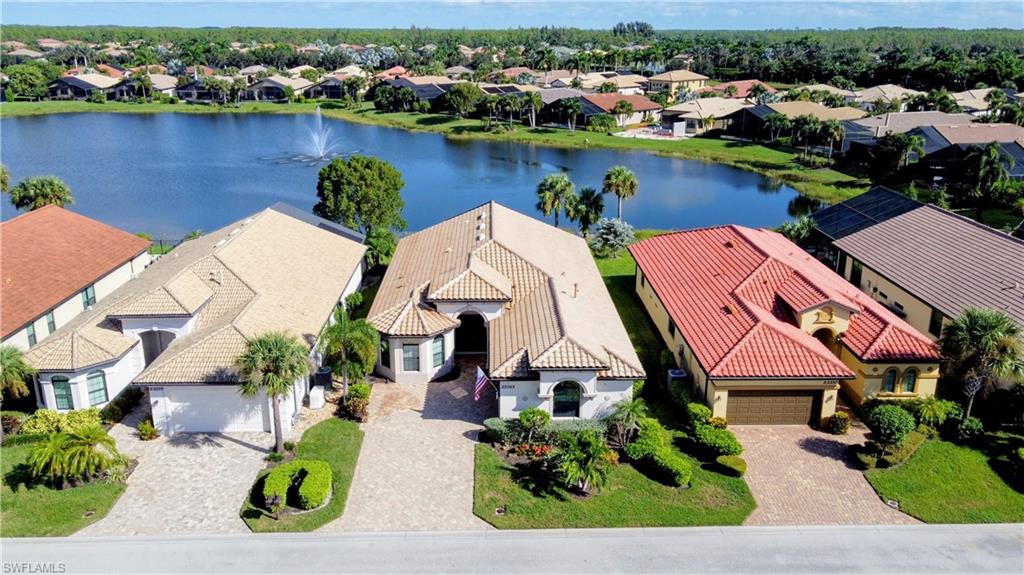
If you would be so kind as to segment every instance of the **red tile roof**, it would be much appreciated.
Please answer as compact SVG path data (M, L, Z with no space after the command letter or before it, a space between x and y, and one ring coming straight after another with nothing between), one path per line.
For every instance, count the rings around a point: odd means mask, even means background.
M150 242L137 236L56 206L47 206L18 216L0 224L0 256L3 280L0 284L0 332L6 337L147 249Z
M661 235L630 246L630 251L679 330L710 377L719 378L851 378L854 374L818 340L796 326L791 310L803 311L826 303L854 310L842 342L856 355L867 361L938 360L935 344L778 233L735 226L724 226Z
M757 79L752 79L748 80L739 80L720 83L713 86L707 86L697 89L697 92L714 92L724 94L729 86L736 86L737 92L734 98L747 98L751 89L758 84L763 84L769 93L777 91L773 88Z
M624 100L632 104L634 111L638 112L656 110L660 110L661 106L643 95L625 95L617 93L596 93L594 94L586 94L582 97L606 112L611 113L617 103Z

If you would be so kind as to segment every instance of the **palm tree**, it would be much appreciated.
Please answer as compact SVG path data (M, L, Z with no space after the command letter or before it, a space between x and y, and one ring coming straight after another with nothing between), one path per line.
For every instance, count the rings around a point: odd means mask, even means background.
M837 141L842 140L845 132L842 123L837 120L828 120L821 123L819 129L820 138L827 140L829 144L829 153L828 158L831 159L833 154L834 144Z
M135 78L137 88L141 91L141 94L143 99L147 98L148 93L152 88L153 84L151 79L148 73L143 73Z
M737 96L738 92L738 88L733 84L730 84L725 88L724 93L727 98L733 98Z
M243 396L253 397L263 393L272 399L275 439L275 451L280 452L284 450L280 410L281 399L291 393L295 382L309 372L308 352L303 344L296 338L281 332L271 332L247 342L246 348L236 360L236 364L241 381L240 391Z
M98 424L77 429L69 434L65 455L65 472L69 477L93 476L110 468L120 457L116 449L115 440Z
M976 200L976 220L982 221L983 209L989 205L997 193L1004 188L1009 179L1007 168L1012 169L1016 162L1011 156L1004 154L998 143L993 142L983 147L977 147L969 154L967 159L970 177L975 183L969 194Z
M246 90L247 84L244 78L240 77L234 77L231 81L228 89L236 105L240 100L241 96Z
M939 342L947 373L964 379L964 393L969 397L965 417L970 415L975 395L980 391L985 395L993 387L999 378L1024 379L1024 343L1021 339L1021 330L1011 318L1002 312L988 309L969 308L944 328Z
M806 158L808 153L809 146L813 137L818 134L819 130L820 121L812 115L799 115L793 121L792 126L796 136L800 139L802 146L802 157Z
M62 489L66 484L66 479L68 475L67 466L67 449L69 445L69 437L66 433L55 432L47 435L46 439L36 444L31 451L26 461L34 477L46 477L55 488Z
M902 160L902 165L905 166L909 165L909 159L911 154L915 154L919 158L925 155L924 147L925 143L923 136L914 135L908 137L907 144Z
M600 219L603 213L605 207L604 202L604 194L591 187L584 187L570 204L566 206L566 212L567 218L571 221L576 221L584 238L588 238L590 227Z
M509 128L511 129L513 125L513 114L519 112L522 108L522 102L519 97L511 94L507 94L500 97L500 103L501 107L508 115Z
M10 173L5 165L0 164L0 193L8 193L10 189Z
M532 91L527 93L524 97L523 102L529 109L530 128L536 128L537 114L543 106L543 100L539 92Z
M24 179L10 190L10 198L13 205L18 209L25 209L34 210L49 205L55 205L63 207L74 202L70 189L63 181L54 176L44 176Z
M0 350L0 402L5 398L16 398L25 397L30 393L26 382L36 374L36 369L26 362L20 350L11 345L1 345Z
M792 126L788 117L778 113L773 112L764 117L764 127L769 131L771 142L775 142L783 131L788 129Z
M554 213L554 226L558 228L560 212L575 202L575 186L565 173L549 174L538 184L537 189L538 202L536 207L546 218Z
M500 106L500 102L498 97L493 95L487 95L482 101L482 105L486 113L486 129L490 129L492 119L497 112Z
M615 410L609 418L609 427L610 435L614 436L614 441L619 447L623 447L631 441L637 430L639 421L647 416L647 406L643 399L636 397L619 402L615 407Z
M567 484L574 486L587 495L593 487L601 487L607 479L609 463L609 456L611 452L600 433L594 430L585 430L575 434L569 434L558 458L558 468Z
M567 125L570 131L573 132L576 125L575 120L578 115L582 113L582 104L579 98L569 98L561 100L561 107L567 118Z
M702 118L702 124L705 131L708 131L712 129L716 120L715 116L709 115Z
M332 372L342 377L344 397L348 395L350 376L361 378L365 377L373 367L380 344L378 331L363 319L351 319L351 310L339 305L335 310L331 324L324 328L320 341L320 351L325 355L325 364L332 366Z
M182 60L193 68L193 81L198 80L199 74L198 75L199 68L203 63L205 59L207 51L206 47L202 42L195 40L182 47L180 52Z
M768 92L767 86L761 83L756 83L748 90L748 97L755 101L760 102L761 97Z
M622 203L624 199L628 199L636 195L639 186L637 177L633 172L624 166L613 166L606 173L603 179L603 183L602 192L613 194L617 197L617 218L622 220Z
M629 102L625 100L619 100L613 108L612 112L618 117L619 125L624 127L627 120L634 112L634 106Z

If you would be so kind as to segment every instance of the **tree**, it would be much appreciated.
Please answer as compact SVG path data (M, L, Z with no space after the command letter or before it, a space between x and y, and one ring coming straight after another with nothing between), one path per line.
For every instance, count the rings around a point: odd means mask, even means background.
M380 337L376 329L364 320L351 318L351 310L347 304L336 307L330 325L324 328L320 338L320 351L325 355L325 364L332 366L332 372L342 377L344 396L348 395L350 377L361 379L371 372L375 364L380 343Z
M588 238L590 228L602 215L605 207L603 194L592 187L584 187L580 192L566 207L566 215L569 220L577 222L584 238Z
M370 266L383 265L388 263L393 255L397 246L397 241L393 232L389 229L381 227L375 227L370 230L366 237L365 243L367 247L366 257L367 262Z
M636 175L630 170L624 166L614 166L605 173L603 180L602 189L603 193L614 194L617 199L617 218L622 219L622 200L631 198L637 194L639 185Z
M819 136L829 143L829 151L828 158L831 159L834 151L834 145L837 141L841 141L844 137L845 131L842 123L835 119L821 122L819 126Z
M560 107L567 119L567 125L570 131L571 132L575 130L577 116L582 113L582 103L580 98L567 98L560 101Z
M135 84L140 96L145 100L151 92L153 85L149 74L145 73L134 77Z
M547 175L537 186L538 201L536 207L546 218L554 213L554 227L559 227L559 214L575 201L575 186L565 173Z
M598 93L615 93L618 88L615 83L610 81L606 81L599 85L596 91Z
M47 95L48 85L47 79L44 73L40 67L32 64L21 64L23 65L8 66L3 70L9 79L9 86L17 97L25 98L36 100L43 98Z
M348 158L337 158L320 170L317 188L318 203L313 208L314 214L358 230L368 235L376 227L393 230L403 230L407 225L401 214L404 204L401 194L404 183L401 173L386 161L373 157L355 155Z
M625 447L634 437L638 428L639 421L647 416L647 406L643 399L636 397L620 401L615 407L614 413L608 418L609 428L609 434L613 439L615 445L620 448Z
M29 395L29 388L27 384L36 373L35 368L26 362L20 350L10 345L1 345L0 350L0 402L9 398L20 398Z
M624 127L629 118L634 112L633 104L625 100L618 100L612 110L612 111L616 116L619 125Z
M793 132L800 141L802 145L802 157L806 158L808 153L809 146L812 140L819 132L820 121L815 117L808 114L798 115L793 121L792 126Z
M748 97L754 100L759 102L762 96L768 93L768 89L766 85L759 82L753 85L748 91Z
M180 49L180 55L184 63L192 67L193 73L193 80L197 82L199 75L199 69L203 64L206 58L208 50L207 46L202 42L198 40L194 40L184 45Z
M9 193L12 204L18 209L25 209L34 210L49 205L55 205L63 207L74 202L70 189L63 181L54 176L43 176L24 179L11 189Z
M270 332L247 342L245 349L236 360L236 364L241 382L240 391L243 396L254 397L264 393L271 399L274 423L275 441L275 451L281 453L284 449L284 443L281 422L280 405L281 399L292 393L295 382L309 373L308 350L298 339L282 332Z
M236 104L240 101L242 94L244 94L248 86L245 79L241 77L233 77L227 90Z
M620 251L636 241L633 227L620 219L613 219L603 218L594 225L591 242L592 248L599 257L616 257Z
M791 128L791 123L788 117L778 113L772 112L767 115L764 119L764 127L769 131L771 143L777 141L782 132Z
M610 461L611 450L606 445L603 437L597 431L588 429L568 436L558 455L558 469L567 485L575 487L584 494L589 494L592 488L603 486L606 482Z
M503 112L507 114L509 126L511 130L513 123L513 114L519 112L522 107L522 102L518 96L510 94L505 94L499 97L499 104Z
M873 409L868 415L866 423L871 430L875 441L883 448L883 454L889 449L901 445L907 436L915 427L915 421L912 415L900 406L889 404L883 404Z
M738 89L735 84L730 84L725 87L724 93L727 98L735 98L738 94Z
M537 115L543 106L543 100L539 92L531 91L524 96L524 103L529 110L530 128L536 128Z
M100 425L92 425L79 428L68 434L68 441L65 452L65 471L69 477L90 477L95 476L109 469L120 457L117 451L115 440Z
M815 221L809 216L805 215L794 220L784 223L777 228L777 231L795 243L799 243L808 238L811 234L815 226Z
M968 308L943 329L939 343L947 376L963 379L965 392L969 399L964 418L969 417L975 396L979 391L985 396L1000 378L1024 379L1024 344L1021 340L1021 328L1007 315L1001 311L977 308Z
M63 489L66 485L66 480L68 475L67 466L67 450L70 438L64 433L56 432L48 434L44 440L36 444L32 449L26 461L34 477L46 478L50 484L59 489Z
M550 421L550 416L548 412L536 407L531 407L524 410L519 414L518 421L527 434L526 443L532 443L533 436L537 433L543 431Z
M975 199L975 219L981 222L984 208L991 204L1004 189L1009 179L1007 168L1011 168L1015 165L1015 161L1009 154L1004 154L999 144L993 142L983 147L974 146L966 159L968 181L974 183L969 189L970 196Z
M466 117L475 110L480 100L484 96L484 92L475 84L467 82L463 82L455 85L442 97L445 105L451 112L460 117Z
M304 79L312 83L315 83L319 82L321 75L320 71L316 69L305 69L300 72L299 76Z
M10 190L10 173L6 166L0 163L0 193L8 193Z

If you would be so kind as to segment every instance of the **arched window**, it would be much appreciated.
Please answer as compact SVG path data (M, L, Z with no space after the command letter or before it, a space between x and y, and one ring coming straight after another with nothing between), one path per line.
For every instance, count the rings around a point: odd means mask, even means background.
M568 381L557 384L554 388L553 393L553 417L579 417L581 393L581 389L579 383Z
M70 383L68 378L64 376L52 376L51 383L55 398L55 409L66 410L74 409L74 405L72 397Z
M102 370L97 370L89 373L87 376L87 384L90 406L99 405L108 401L108 395L105 374Z
M918 376L918 372L916 368L909 368L903 373L902 384L902 391L906 393L915 393L917 381Z
M883 377L881 390L884 392L894 393L896 389L897 372L895 368L891 368L884 373Z

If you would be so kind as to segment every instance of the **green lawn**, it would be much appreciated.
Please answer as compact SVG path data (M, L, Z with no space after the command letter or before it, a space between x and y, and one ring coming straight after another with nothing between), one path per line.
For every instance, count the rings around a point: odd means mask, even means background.
M104 517L127 487L121 483L92 483L64 490L56 490L40 485L26 486L27 470L24 464L32 448L32 444L0 447L0 466L3 476L3 484L0 488L0 500L2 504L2 520L0 524L0 534L4 537L51 536L67 536Z
M253 532L299 532L312 531L336 519L342 515L358 458L364 434L354 422L333 418L314 425L304 433L296 449L296 458L326 460L331 466L334 478L332 498L326 506L315 511L294 515L282 516L279 520L275 520L261 509L263 480L268 471L262 471L257 477L249 497L241 508L241 516Z
M918 449L908 461L895 468L870 470L864 474L882 499L892 499L899 502L901 510L928 523L1009 523L1024 522L1024 479L1019 470L1014 470L1009 458L1016 449L1024 446L1024 436L1001 433L986 434L986 449L975 449L939 440L930 441ZM1016 481L1016 489L1007 483Z

